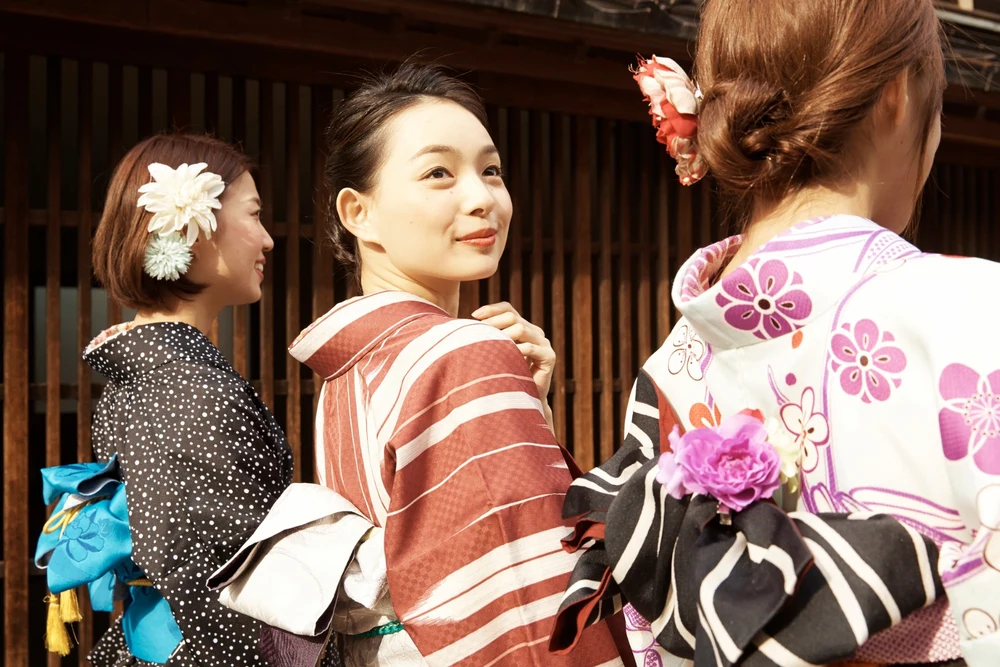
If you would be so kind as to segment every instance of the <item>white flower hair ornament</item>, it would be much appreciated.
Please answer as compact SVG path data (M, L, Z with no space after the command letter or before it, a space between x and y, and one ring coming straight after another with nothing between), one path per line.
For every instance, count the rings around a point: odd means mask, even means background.
M146 231L154 235L146 249L143 268L148 275L159 280L176 280L188 270L192 258L190 249L203 231L206 239L218 228L214 210L222 208L219 197L226 187L220 175L204 171L207 163L181 164L176 170L160 163L152 163L147 167L152 180L139 188L138 206L153 214Z

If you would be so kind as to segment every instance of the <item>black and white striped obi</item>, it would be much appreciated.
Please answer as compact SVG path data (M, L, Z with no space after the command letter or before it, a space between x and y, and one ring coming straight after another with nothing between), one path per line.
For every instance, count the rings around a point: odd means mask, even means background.
M638 378L624 445L608 462L573 482L565 500L564 517L577 519L574 534L563 541L568 551L583 551L565 593L550 644L554 652L570 651L586 627L630 604L650 622L657 642L672 655L693 660L696 667L733 665L799 667L824 664L848 658L872 635L891 626L944 594L937 571L938 551L932 542L888 515L786 513L771 502L760 502L732 515L731 526L720 523L717 500L702 496L673 499L656 479L661 444L678 419L645 371Z

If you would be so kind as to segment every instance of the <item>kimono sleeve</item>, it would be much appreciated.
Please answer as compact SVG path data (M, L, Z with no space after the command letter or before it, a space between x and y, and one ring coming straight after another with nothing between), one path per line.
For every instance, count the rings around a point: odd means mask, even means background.
M971 667L995 665L1000 654L1000 502L1000 347L997 343L1000 316L992 305L984 307L977 289L964 289L939 301L931 295L929 301L948 304L931 330L941 332L929 345L937 394L938 420L947 477L957 502L957 507L971 536L963 543L952 542L942 545L939 569L960 634L963 657ZM1000 265L979 260L936 258L936 275L947 275L967 286L994 284L1000 279Z
M578 556L564 552L559 541L570 532L560 513L564 497L572 480L566 454L549 430L525 360L509 340L485 325L456 321L422 337L411 358L419 359L398 413L391 415L394 427L387 449L391 500L384 531L387 577L393 604L404 627L429 665L516 665L533 666L621 664L607 625L591 627L574 657L548 654L547 643L562 594Z
M287 484L282 455L267 438L267 427L251 394L227 374L194 365L169 376L169 381L155 381L139 390L119 448L126 487L134 561L167 600L184 638L181 651L201 665L238 664L257 661L258 624L220 605L217 593L208 591L206 580L250 535Z

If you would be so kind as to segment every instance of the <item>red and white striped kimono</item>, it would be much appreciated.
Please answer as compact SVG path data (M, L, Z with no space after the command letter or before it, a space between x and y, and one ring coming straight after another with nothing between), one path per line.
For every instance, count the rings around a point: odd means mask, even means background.
M346 497L384 533L384 564L391 606L380 622L398 617L404 632L375 638L376 648L361 658L344 657L349 664L415 664L414 648L428 665L602 666L623 664L606 624L594 625L571 656L548 654L548 635L577 556L565 553L559 541L570 532L560 513L574 464L548 428L527 365L514 344L495 329L478 322L455 319L428 302L403 292L382 292L342 303L305 330L289 351L325 379L316 424L316 454L321 483ZM376 646L380 640L396 642L392 652ZM361 632L381 623L376 619L356 629Z

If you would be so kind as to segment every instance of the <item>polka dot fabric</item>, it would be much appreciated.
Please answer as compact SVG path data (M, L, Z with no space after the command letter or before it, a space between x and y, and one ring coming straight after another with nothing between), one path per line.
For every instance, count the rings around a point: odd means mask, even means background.
M220 352L198 329L182 323L156 323L103 333L84 354L85 361L110 380L98 405L93 426L93 450L100 461L118 454L125 485L135 561L168 602L184 638L168 665L210 667L263 664L257 652L260 623L225 608L205 585L211 573L229 559L254 530L292 478L293 461L284 434L250 385L235 372ZM121 626L116 624L99 642L89 657L97 667L147 665L129 654ZM340 664L332 647L322 665Z

